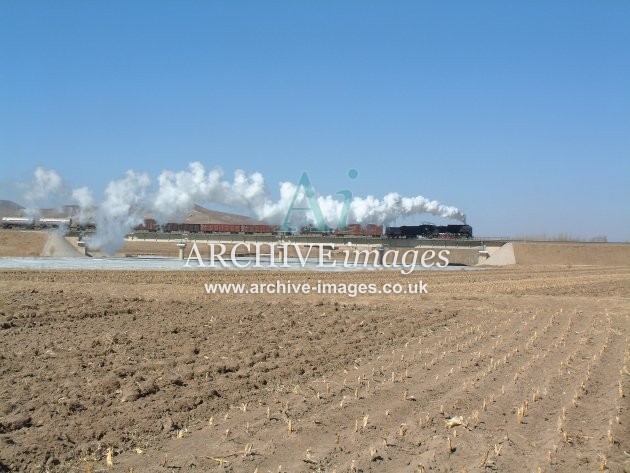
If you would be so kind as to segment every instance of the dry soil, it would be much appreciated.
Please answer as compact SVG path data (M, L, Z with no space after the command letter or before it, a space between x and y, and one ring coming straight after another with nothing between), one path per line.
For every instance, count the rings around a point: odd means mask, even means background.
M505 472L628 471L629 432L630 268L540 268L421 272L409 278L393 272L349 273L226 272L0 271L0 471L129 471L340 472L497 471ZM353 298L343 295L206 295L203 283L303 282L370 283L414 282L420 278L427 284L428 295L366 295Z

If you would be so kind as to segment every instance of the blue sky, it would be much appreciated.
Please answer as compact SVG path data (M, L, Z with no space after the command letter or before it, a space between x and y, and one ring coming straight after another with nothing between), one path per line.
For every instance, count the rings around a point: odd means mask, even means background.
M295 181L307 170L318 192L328 195L349 187L355 195L420 194L462 209L479 235L555 234L563 232L586 237L604 234L615 240L630 241L630 2L624 1L461 1L438 2L316 1L16 1L0 0L0 197L21 201L15 183L29 180L36 165L58 170L70 187L89 186L99 195L109 180L121 177L128 168L147 172L155 178L163 169L180 170L191 161L222 167L229 176L237 169L262 172L274 194L280 181ZM358 179L350 182L345 174L350 167L361 171Z

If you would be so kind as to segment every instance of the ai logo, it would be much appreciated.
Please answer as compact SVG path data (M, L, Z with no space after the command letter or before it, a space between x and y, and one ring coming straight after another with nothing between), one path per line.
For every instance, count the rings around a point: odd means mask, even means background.
M281 232L292 232L296 229L288 225L291 215L295 211L312 212L318 230L324 232L331 230L324 218L318 202L316 194L307 172L303 172L286 215L280 228ZM347 230L347 220L352 200L352 191L345 189L337 192L337 195L341 195L344 199L337 227L341 230ZM309 207L297 207L296 204L302 190ZM359 172L355 169L350 169L347 174L348 178L353 180L358 178Z

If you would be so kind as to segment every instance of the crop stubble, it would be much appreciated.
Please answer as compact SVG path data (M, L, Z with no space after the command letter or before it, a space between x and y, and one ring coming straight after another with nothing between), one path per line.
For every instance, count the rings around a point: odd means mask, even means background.
M429 295L329 296L207 296L202 289L205 282L303 281L354 282L407 282L418 278L387 272L358 273L42 271L0 272L1 296L0 461L7 469L48 470L183 471L420 471L595 471L602 468L621 472L628 464L628 347L630 272L628 268L548 268L420 273L429 290Z

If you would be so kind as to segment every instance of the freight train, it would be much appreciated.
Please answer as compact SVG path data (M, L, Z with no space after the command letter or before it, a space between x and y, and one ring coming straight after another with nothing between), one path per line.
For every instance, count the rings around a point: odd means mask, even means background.
M2 228L53 228L66 227L68 228L72 226L72 219L64 217L60 218L43 218L21 217L2 217Z
M364 226L360 224L348 224L346 229L331 229L327 231L322 231L315 227L306 226L301 228L299 233L302 235L319 235L323 236L327 235L338 236L356 236L379 237L383 237L383 229L382 225L368 224Z
M444 225L422 224L421 225L411 226L387 227L385 235L388 238L401 238L410 239L424 238L455 239L471 239L473 234L471 225L463 224Z
M328 231L322 231L315 227L307 226L300 228L299 235L328 236L355 236L413 239L423 238L432 239L436 238L443 239L471 239L473 234L471 225L461 224L444 225L424 224L413 226L386 227L384 232L382 225L368 224L364 226L359 224L349 224L346 229L332 229ZM264 224L202 224L176 223L172 222L160 225L154 219L145 219L143 223L134 228L135 232L194 233L221 234L277 235L281 233L278 226L272 226Z
M206 233L229 234L267 234L269 235L278 233L278 227L274 227L264 224L204 224L182 223L169 222L162 225L158 224L155 219L145 219L142 224L134 227L134 232L141 233L151 232L178 233Z
M141 233L153 232L176 233L192 233L225 234L268 235L277 235L282 233L279 226L273 226L265 224L203 224L181 223L170 222L162 225L158 224L154 219L145 219L142 223L134 228L134 232ZM383 227L379 225L370 224L363 226L359 224L350 224L346 230L336 229L324 232L316 228L307 226L300 229L300 234L311 235L359 236L381 237L383 234Z
M0 220L3 228L43 229L50 228L66 228L72 230L78 230L93 229L95 228L94 224L79 224L79 222L68 217L50 218L14 217L4 217Z
M466 224L438 225L425 223L413 226L385 227L374 224L349 224L345 230L333 229L323 232L316 227L306 226L301 228L298 233L302 235L347 237L358 236L377 238L410 239L426 238L431 239L471 239L473 235L472 227ZM159 224L156 220L148 218L132 229L134 233L172 233L242 235L281 235L280 227L264 224L202 224L169 222L164 224ZM69 217L54 218L2 217L1 222L2 228L35 229L58 228L65 228L71 231L95 231L94 223L82 224Z

